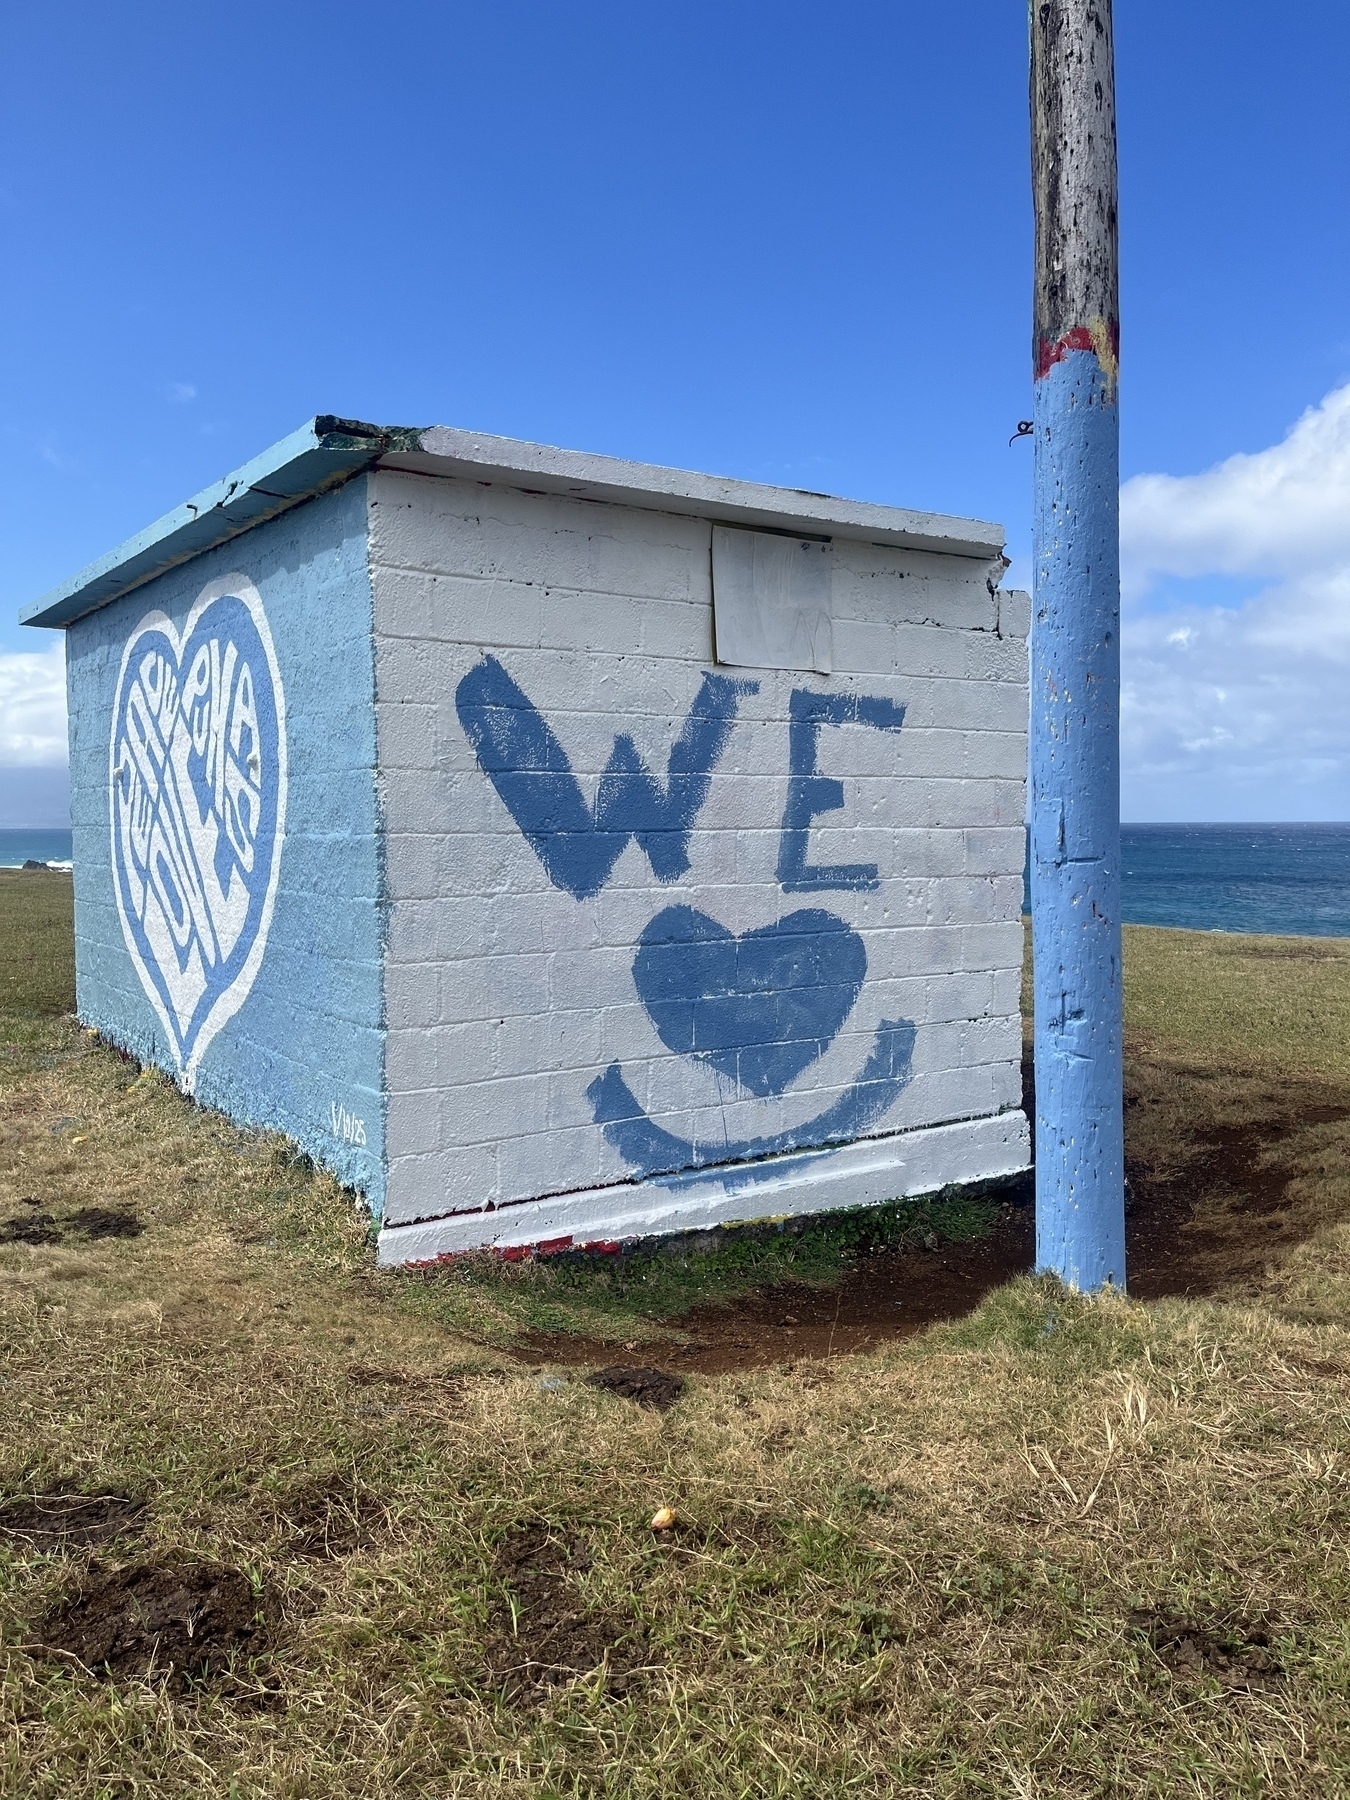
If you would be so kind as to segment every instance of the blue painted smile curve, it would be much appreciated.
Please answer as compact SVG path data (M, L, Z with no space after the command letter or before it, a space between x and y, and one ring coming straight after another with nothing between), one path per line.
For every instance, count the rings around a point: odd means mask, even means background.
M799 910L774 923L736 937L714 919L684 904L662 909L640 936L632 974L640 997L665 1047L706 1064L760 1098L779 1094L828 1048L852 1009L866 974L867 960L863 939L835 914L816 908Z
M791 1151L821 1148L862 1137L881 1119L911 1080L915 1025L911 1020L883 1021L878 1028L870 1054L856 1082L827 1109L802 1125L758 1139L701 1144L681 1138L654 1123L635 1099L618 1063L614 1063L586 1089L596 1124L600 1125L607 1142L643 1177L680 1176L716 1165L722 1179L737 1185L772 1178L778 1171L771 1159Z

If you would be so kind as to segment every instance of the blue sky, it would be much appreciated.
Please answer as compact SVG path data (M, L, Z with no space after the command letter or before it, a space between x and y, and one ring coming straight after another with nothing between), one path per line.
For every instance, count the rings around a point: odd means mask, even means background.
M56 755L43 731L47 642L13 623L19 605L321 409L387 422L455 424L611 453L1003 520L1018 558L1028 550L1030 445L1006 441L1030 406L1025 13L1015 0L809 4L426 3L99 7L75 1L11 13L3 78L4 404L0 416L5 555L0 573L0 824L47 801L39 766ZM1331 405L1307 440L1286 440L1300 417L1350 383L1349 10L1342 3L1116 0L1122 196L1124 474L1183 478L1181 486L1127 490L1126 814L1134 817L1344 817L1350 740L1336 683L1309 728L1308 673L1344 614L1349 659L1350 410ZM1192 529L1197 476L1245 452L1225 490L1239 524L1275 481L1288 520L1345 464L1316 564L1277 522L1236 561L1212 477L1206 539Z

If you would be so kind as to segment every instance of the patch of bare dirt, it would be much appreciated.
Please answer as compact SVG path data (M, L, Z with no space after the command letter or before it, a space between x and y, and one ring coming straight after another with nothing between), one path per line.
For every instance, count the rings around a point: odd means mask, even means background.
M684 1378L671 1372L651 1367L615 1365L598 1370L585 1378L589 1385L634 1402L645 1409L660 1411L669 1410L681 1396L686 1386Z
M1216 1622L1206 1625L1191 1618L1138 1610L1128 1616L1131 1629L1141 1634L1165 1666L1177 1676L1209 1675L1232 1687L1265 1687L1279 1680L1284 1673L1271 1648L1271 1634L1266 1627L1244 1621Z
M336 1561L369 1547L388 1514L384 1503L376 1496L337 1476L307 1482L278 1497L276 1508L278 1522L284 1534L285 1548L294 1557Z
M1313 1186L1295 1186L1350 1118L1350 1095L1317 1083L1277 1082L1221 1075L1136 1053L1128 1060L1126 1101L1127 1257L1129 1292L1141 1299L1254 1291L1271 1262L1311 1236L1325 1221L1324 1205Z
M6 1221L0 1225L0 1244L24 1244L38 1246L54 1244L61 1241L62 1232L53 1215L49 1213L40 1211Z
M134 1531L140 1524L146 1509L146 1501L119 1490L90 1494L60 1483L44 1492L17 1496L0 1505L0 1537L21 1539L42 1550L103 1544Z
M627 1691L650 1657L644 1631L619 1613L587 1609L574 1578L590 1568L590 1556L581 1540L540 1523L512 1531L496 1549L495 1569L503 1590L491 1609L485 1661L489 1676L509 1700L519 1703L572 1680L602 1671L605 1692L618 1697Z
M1271 1261L1313 1234L1326 1220L1312 1183L1295 1189L1301 1174L1350 1119L1350 1094L1315 1083L1267 1081L1169 1062L1134 1044L1126 1064L1127 1259L1129 1291L1140 1299L1255 1291ZM708 1303L669 1321L688 1341L661 1346L661 1360L673 1372L721 1373L745 1367L813 1361L870 1350L972 1311L989 1291L1034 1265L1036 1228L1030 1179L1008 1191L989 1235L961 1244L930 1242L862 1255L833 1288L781 1282L727 1302ZM613 1356L613 1345L564 1333L531 1333L521 1338L519 1352L534 1361L595 1367ZM1034 1078L1029 1054L1024 1064L1024 1106L1034 1118Z
M64 1242L71 1232L86 1240L135 1238L143 1233L144 1225L138 1215L129 1209L95 1205L81 1208L59 1217L46 1210L30 1212L0 1224L0 1243L50 1245ZM36 1203L26 1199L23 1204L31 1206Z
M1030 1267L1034 1245L1034 1224L1029 1187L1000 1207L992 1234L964 1244L939 1243L862 1255L834 1287L819 1287L800 1282L775 1283L727 1302L708 1303L664 1322L686 1335L686 1342L660 1345L661 1360L672 1372L716 1374L755 1366L809 1362L867 1351L973 1309L987 1292ZM520 1337L520 1354L570 1367L603 1364L613 1355L614 1345L570 1334L534 1332Z
M162 1676L170 1687L180 1690L188 1680L209 1678L225 1672L235 1660L258 1654L265 1645L269 1625L265 1608L245 1574L223 1564L164 1557L119 1569L93 1571L80 1588L52 1609L40 1623L39 1655L74 1659L93 1673L115 1679Z
M116 1238L133 1238L142 1234L144 1225L135 1212L127 1209L101 1206L88 1206L71 1213L63 1223L86 1237L93 1239Z

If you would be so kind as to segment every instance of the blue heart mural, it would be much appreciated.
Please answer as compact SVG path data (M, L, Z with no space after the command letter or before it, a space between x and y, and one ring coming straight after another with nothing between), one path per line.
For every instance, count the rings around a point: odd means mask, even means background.
M110 752L110 817L115 893L126 943L148 997L164 1026L185 1087L190 1090L198 1063L212 1037L243 1003L255 979L266 945L278 879L286 803L286 746L284 696L268 626L257 591L239 576L207 588L194 604L181 633L162 612L144 616L125 645L113 713Z
M663 1043L672 1051L702 1061L759 1098L780 1094L828 1048L852 1009L866 974L866 953L862 938L837 916L822 909L805 909L737 937L706 914L681 904L661 910L642 932L633 971L636 988Z

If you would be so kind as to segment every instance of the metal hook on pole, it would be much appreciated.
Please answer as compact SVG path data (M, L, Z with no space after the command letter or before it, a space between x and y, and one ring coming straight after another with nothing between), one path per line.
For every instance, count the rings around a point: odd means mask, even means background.
M1031 889L1034 952L1037 1265L1083 1291L1125 1285L1119 811L1119 550L1117 173L1111 0L1030 0L1032 165L1035 217L1033 612L1030 737Z

